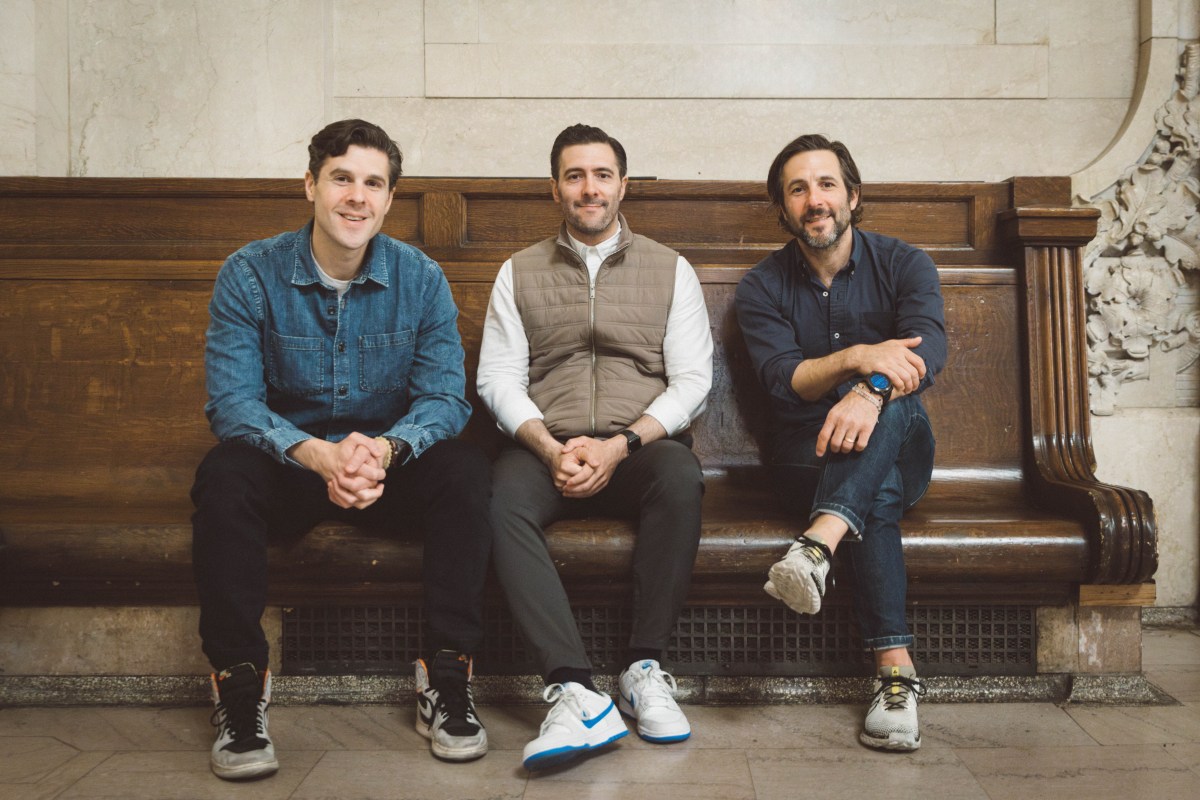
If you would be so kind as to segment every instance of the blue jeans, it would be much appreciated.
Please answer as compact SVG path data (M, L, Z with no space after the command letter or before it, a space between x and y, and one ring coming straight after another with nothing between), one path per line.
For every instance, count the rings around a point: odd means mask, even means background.
M858 590L855 606L865 647L871 651L911 646L913 640L905 619L906 577L899 524L902 514L923 496L931 480L935 443L930 423L918 396L907 396L888 402L864 451L816 457L815 447L819 426L783 432L776 440L771 459L779 492L789 510L812 518L827 513L844 520L851 529L843 541L850 545L837 551L847 554Z

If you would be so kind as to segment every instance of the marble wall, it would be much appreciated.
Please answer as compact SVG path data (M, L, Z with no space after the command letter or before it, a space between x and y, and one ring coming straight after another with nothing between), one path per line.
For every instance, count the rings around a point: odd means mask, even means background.
M306 138L323 122L353 114L378 121L402 144L409 175L542 175L552 137L567 124L582 120L603 126L627 143L633 173L668 178L758 179L780 145L804 130L821 130L848 141L870 180L993 180L1016 174L1071 174L1103 149L1120 125L1134 88L1138 50L1138 0L923 0L903 4L888 0L773 2L766 0L695 0L683 15L676 4L621 0L602 4L557 0L246 0L236 6L214 0L112 0L100 4L64 0L3 0L0 46L0 174L107 176L292 176L302 168Z
M539 176L547 173L548 146L559 129L578 120L603 126L626 143L633 175L685 179L760 179L778 147L802 131L823 131L849 143L868 181L997 180L1013 175L1071 175L1094 161L1119 134L1138 91L1138 66L1152 37L1196 36L1197 0L769 0L695 0L687 4L616 0L601 4L574 0L247 0L235 5L215 0L0 0L0 175L291 177L303 172L307 138L327 121L353 115L379 121L402 144L410 176ZM1159 604L1190 605L1197 601L1196 454L1200 447L1195 417L1141 409L1132 397L1130 405L1095 428L1102 475L1150 490L1159 505L1164 567L1159 580ZM1169 488L1155 478L1156 453L1122 458L1145 436L1168 435L1182 451Z

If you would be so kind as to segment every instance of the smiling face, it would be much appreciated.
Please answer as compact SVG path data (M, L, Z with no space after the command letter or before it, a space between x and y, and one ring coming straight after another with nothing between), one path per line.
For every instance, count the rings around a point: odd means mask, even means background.
M851 193L847 189L836 154L829 150L815 150L799 153L787 161L780 175L783 193L782 220L787 230L799 239L802 246L815 251L828 250L836 246L850 227L853 208L857 205L859 198L857 190Z
M308 171L305 176L306 195L314 205L313 251L322 268L334 278L348 279L356 275L361 266L369 242L379 232L392 201L392 193L389 187L389 162L385 152L352 144L342 156L330 156L323 163L317 176Z
M608 238L616 231L618 210L626 189L627 179L620 176L618 160L613 148L605 143L589 143L569 146L563 149L559 158L559 174L552 182L552 191L555 200L560 203L569 234L585 244L596 245Z

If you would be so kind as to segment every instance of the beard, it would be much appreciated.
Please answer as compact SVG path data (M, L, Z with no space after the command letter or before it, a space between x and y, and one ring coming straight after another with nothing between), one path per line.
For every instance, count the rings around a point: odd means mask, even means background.
M610 227L618 212L619 204L615 203L606 203L600 217L594 222L589 222L573 207L563 203L563 210L570 227L579 232L591 236L602 234Z
M814 250L823 250L833 248L849 228L851 216L848 208L840 208L827 212L809 213L805 218L805 223L828 217L833 220L833 227L827 234L813 234L808 231L803 224L799 224L790 217L786 217L786 228L788 232L802 241L805 245Z

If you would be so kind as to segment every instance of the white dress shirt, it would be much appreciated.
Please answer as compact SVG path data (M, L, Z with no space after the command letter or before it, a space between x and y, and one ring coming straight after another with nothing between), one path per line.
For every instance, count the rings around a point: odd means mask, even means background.
M674 294L663 343L667 387L643 412L655 418L671 437L684 429L704 410L712 380L712 340L706 306L700 284L691 265L681 255L677 261ZM510 258L501 267L493 288L483 331L477 379L477 392L502 429L510 438L528 419L543 419L544 415L528 395L530 354L528 342L514 298L512 264ZM570 243L587 265L590 283L594 284L601 262L615 251L621 231L619 227L613 236L593 247L570 237Z

